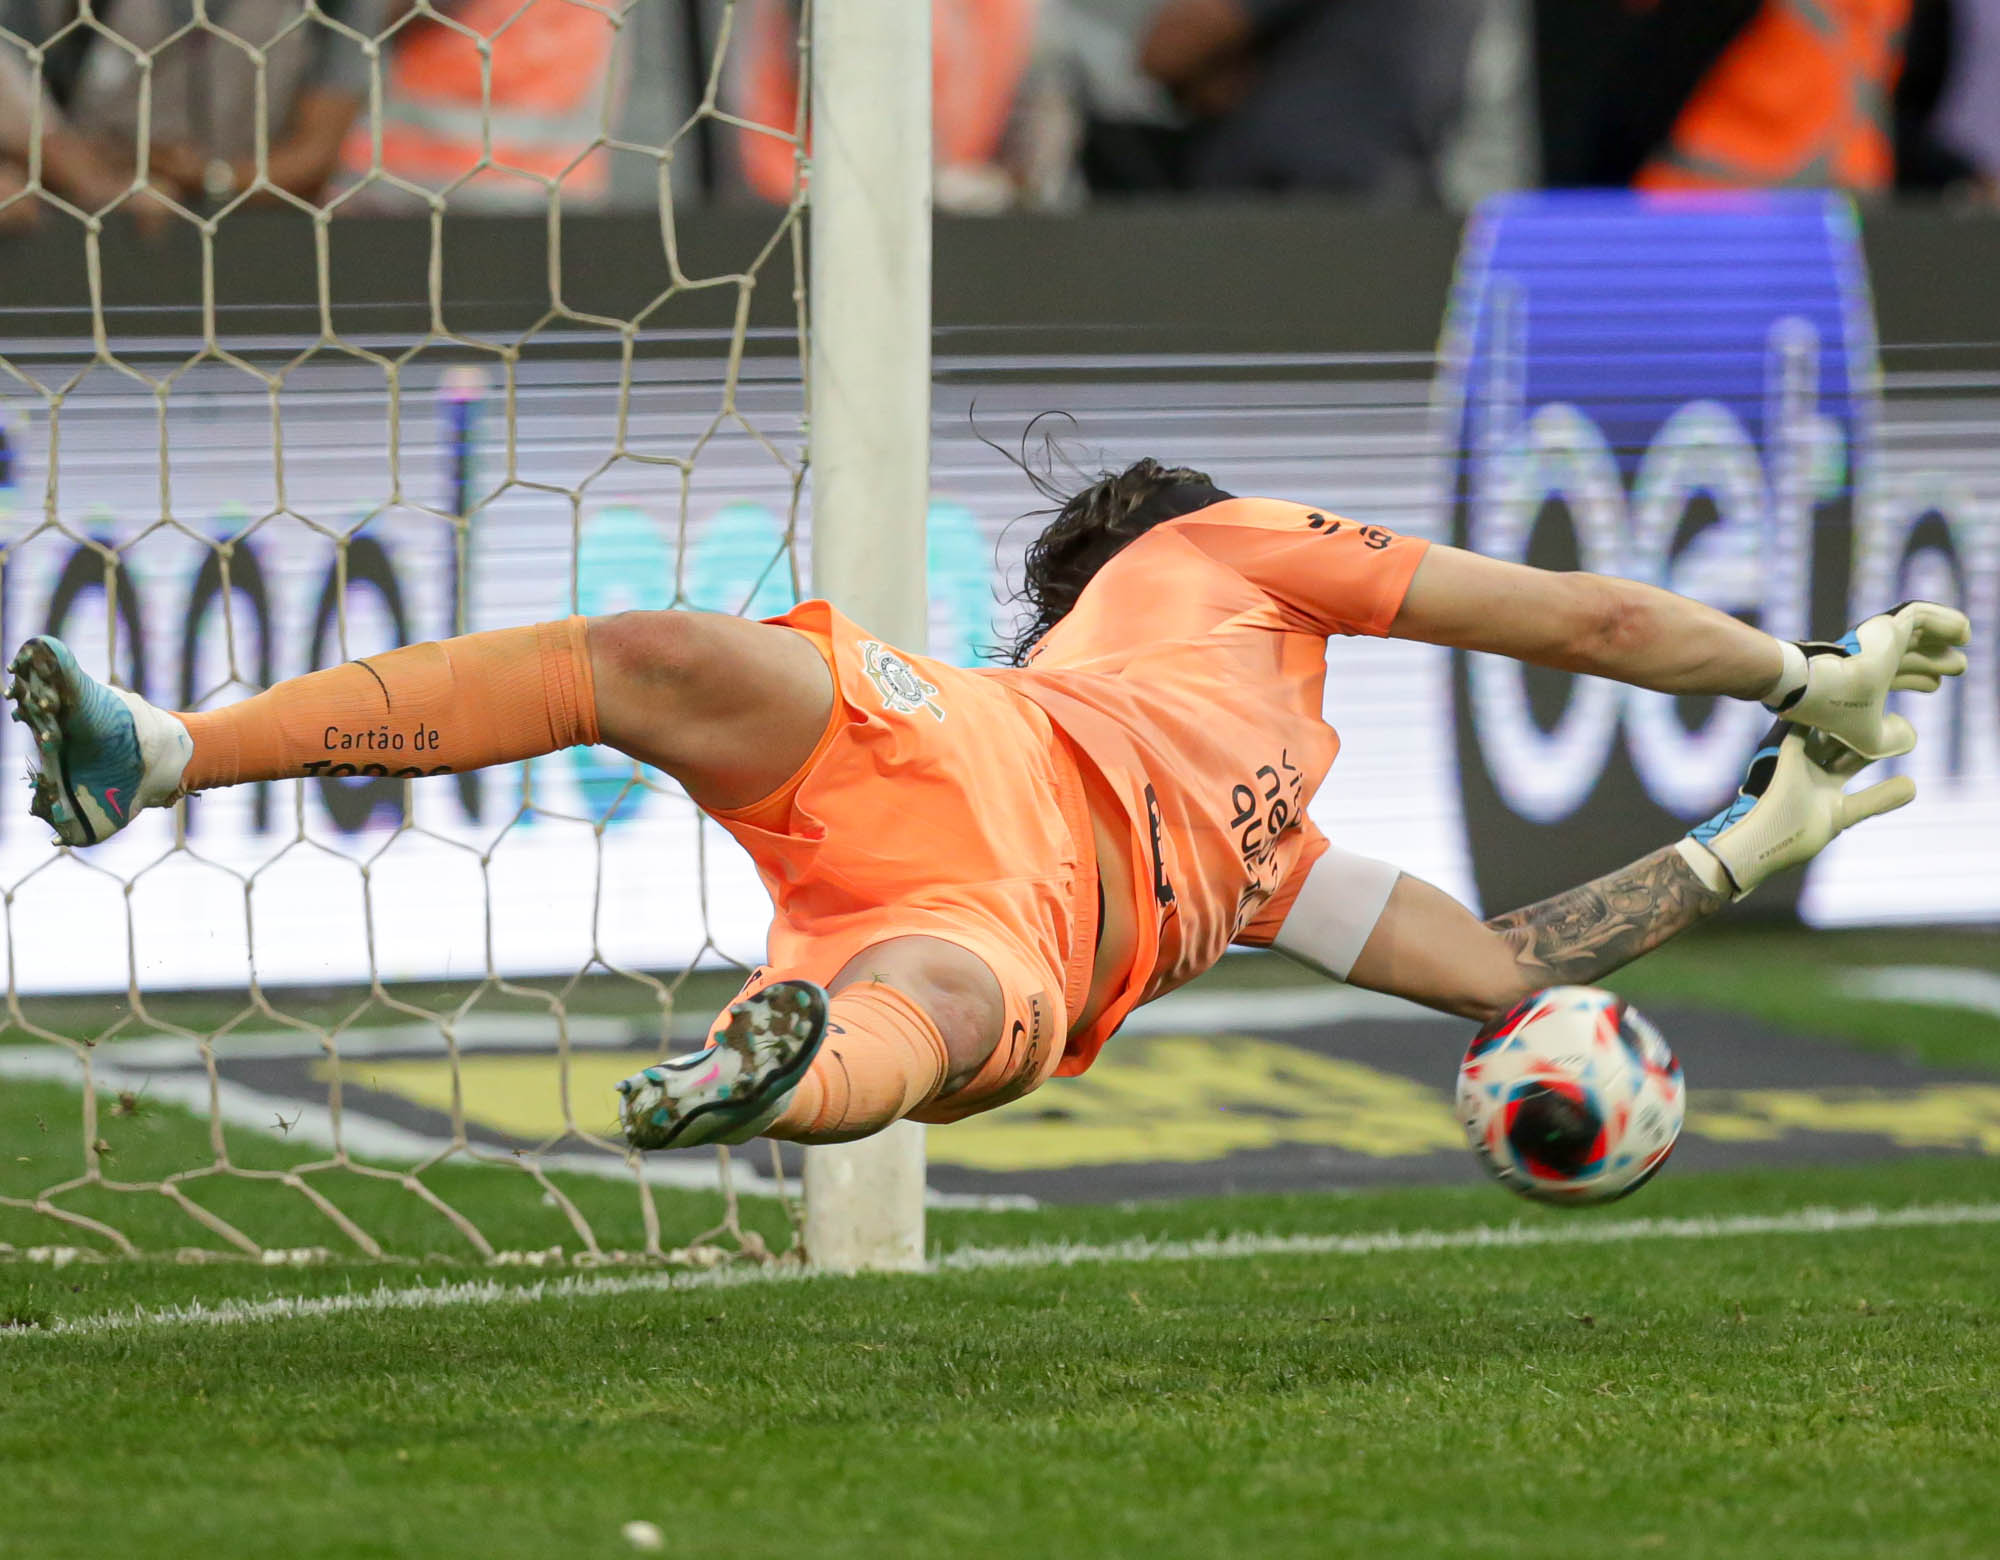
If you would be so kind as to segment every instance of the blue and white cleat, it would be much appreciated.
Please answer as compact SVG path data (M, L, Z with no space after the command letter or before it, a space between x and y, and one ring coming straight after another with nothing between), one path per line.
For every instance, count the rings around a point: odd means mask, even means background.
M742 1143L760 1134L777 1119L819 1051L828 1027L828 995L820 986L800 979L776 982L731 1005L728 1022L708 1049L658 1063L619 1083L621 1125L628 1143L641 1150Z
M121 830L141 809L172 804L182 794L180 780L194 747L183 723L128 691L101 684L82 671L67 646L49 635L30 638L12 659L7 697L13 703L12 718L28 725L38 751L31 812L55 828L60 844L90 846Z

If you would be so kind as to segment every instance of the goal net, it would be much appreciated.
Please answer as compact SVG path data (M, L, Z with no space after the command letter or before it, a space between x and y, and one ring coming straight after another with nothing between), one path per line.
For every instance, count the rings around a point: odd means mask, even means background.
M178 29L145 32L146 8L63 4L42 37L0 34L0 215L75 258L84 304L48 333L49 299L15 297L0 326L0 616L9 651L31 632L61 634L87 668L170 708L211 708L302 672L406 642L566 615L673 606L762 615L789 607L802 586L805 179L781 201L726 211L688 199L751 137L804 171L800 8L777 1L418 0L408 8L319 0L194 5ZM203 794L83 853L54 848L17 790L0 813L7 1003L0 1039L0 1252L53 1258L169 1252L277 1261L442 1254L473 1260L730 1260L797 1248L780 1165L753 1154L631 1157L615 1132L614 1080L699 1036L761 950L768 905L747 864L664 776L598 748L477 774L411 781L421 754L333 752L313 779ZM333 175L306 191L295 176L297 103L330 84L362 100ZM89 113L151 157L96 188L65 157ZM286 263L299 310L240 307L228 279ZM790 98L790 123L750 124L737 109L749 73L762 94ZM194 134L216 154L177 184L175 139ZM7 727L0 760L18 774L30 752L24 727ZM534 294L495 300L524 249Z

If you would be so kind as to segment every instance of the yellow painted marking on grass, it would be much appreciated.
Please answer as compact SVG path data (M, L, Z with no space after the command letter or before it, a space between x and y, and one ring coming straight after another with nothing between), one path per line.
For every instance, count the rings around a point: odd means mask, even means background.
M1885 1138L1903 1148L1975 1149L1988 1154L2000 1154L2000 1086L1963 1083L1943 1083L1908 1089L1835 1088L1822 1090L1782 1090L1696 1091L1692 1097L1686 1131L1723 1142L1772 1141L1790 1132L1845 1133Z
M1241 1151L1286 1147L1328 1147L1380 1159L1463 1151L1464 1140L1444 1089L1357 1063L1252 1036L1167 1035L1113 1044L1081 1078L1056 1079L1022 1102L929 1133L927 1155L940 1164L1001 1173L1129 1164L1210 1162ZM1941 1083L1904 1089L1695 1090L1689 1108L1686 1133L1724 1143L1769 1142L1796 1132L1855 1134L1885 1139L1901 1148L1968 1149L2000 1155L2000 1085ZM466 1121L525 1143L548 1141L573 1128L616 1138L614 1084L644 1064L636 1053L578 1050L564 1067L554 1054L465 1052L458 1063L457 1091ZM368 1058L343 1065L346 1083L398 1096L448 1117L454 1105L453 1068L443 1059ZM331 1073L323 1062L313 1070L323 1082Z
M1089 1072L1073 1079L1057 1079L1024 1101L927 1135L927 1155L936 1162L986 1171L1044 1170L1131 1163L1211 1161L1235 1152L1292 1145L1330 1146L1383 1159L1463 1148L1464 1137L1443 1095L1433 1087L1360 1064L1253 1037L1172 1035L1109 1046Z
M1462 1147L1463 1138L1443 1095L1427 1085L1366 1066L1250 1036L1161 1036L1112 1048L1081 1078L1055 1080L1024 1102L930 1133L928 1156L939 1163L1000 1172L1132 1163L1209 1161L1241 1150L1300 1144L1338 1147L1384 1159ZM459 1058L457 1091L467 1121L523 1141L543 1141L565 1131L561 1066L554 1055L468 1053ZM390 1093L448 1116L454 1104L453 1068L448 1060L372 1058L343 1066L348 1084ZM614 1084L644 1064L634 1054L579 1051L570 1056L568 1097L574 1124L588 1131L615 1131ZM313 1069L322 1082L331 1075L328 1063Z
M462 1053L456 1070L465 1120L527 1143L558 1137L571 1127L598 1135L618 1137L615 1084L647 1064L637 1053L578 1050L569 1056L566 1072L560 1056L549 1053ZM366 1058L343 1063L341 1075L346 1084L395 1095L449 1117L453 1111L454 1069L449 1059ZM332 1078L332 1065L321 1061L312 1071L323 1082Z

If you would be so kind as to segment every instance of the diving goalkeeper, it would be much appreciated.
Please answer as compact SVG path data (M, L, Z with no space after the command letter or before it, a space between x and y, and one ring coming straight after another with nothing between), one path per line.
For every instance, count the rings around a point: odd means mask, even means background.
M941 1123L1001 1105L1090 1064L1130 1011L1211 967L1232 943L1275 947L1340 980L1482 1019L1536 988L1598 979L1823 847L1846 826L1912 799L1907 776L1846 794L1843 783L1869 761L1909 752L1916 734L1884 706L1892 689L1928 691L1965 668L1966 617L1920 602L1869 619L1839 644L1787 644L1694 601L1622 579L1505 564L1293 503L1232 497L1199 473L1144 460L1072 496L1028 550L1024 596L1035 612L1001 668L969 672L891 647L819 600L765 622L672 610L560 621L405 647L297 678L214 712L171 714L85 676L60 641L32 638L13 660L9 692L39 749L32 810L73 847L101 842L141 811L211 787L316 774L433 776L604 742L670 775L750 853L776 906L766 958L699 1052L661 1062L619 1085L625 1135L642 1149L770 1137L816 1143L864 1137L903 1117ZM1340 747L1322 716L1329 635L1393 635L1677 693L1761 700L1785 721L1753 761L1741 796L1693 834L1593 883L1484 922L1427 883L1332 845L1306 814Z

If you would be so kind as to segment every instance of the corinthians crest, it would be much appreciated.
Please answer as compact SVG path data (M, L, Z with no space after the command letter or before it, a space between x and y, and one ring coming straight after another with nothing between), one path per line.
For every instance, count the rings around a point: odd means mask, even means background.
M934 700L939 689L920 677L901 655L877 641L863 639L859 643L864 659L864 670L877 689L887 710L897 713L911 713L925 708L941 723L947 712Z

